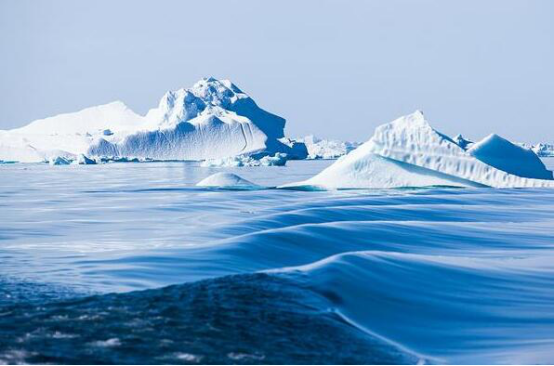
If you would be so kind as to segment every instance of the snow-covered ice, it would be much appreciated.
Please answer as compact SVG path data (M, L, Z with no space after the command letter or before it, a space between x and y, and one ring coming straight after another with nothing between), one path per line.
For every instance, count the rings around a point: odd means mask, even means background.
M307 152L302 143L283 143L285 119L263 110L245 93L228 80L205 78L196 83L192 88L168 92L162 98L157 108L152 109L144 116L136 114L121 102L115 102L70 113L35 121L22 128L0 131L0 161L37 162L45 161L59 157L75 159L81 153L89 158L104 156L142 158L161 160L199 160L224 158L243 154L272 155L276 153L286 153L291 158L306 158Z
M433 129L425 119L422 112L416 111L415 113L402 117L392 122L379 126L370 140L349 154L343 157L319 174L305 181L286 185L286 187L305 186L314 186L328 189L345 188L385 188L444 185L455 186L474 186L479 185L502 188L511 187L554 187L554 180L525 178L499 169L499 163L496 168L482 161L463 149L449 137ZM498 139L494 138L492 142L486 139L481 146L487 146L486 153L478 154L485 161L491 161L490 157L503 154L503 149L508 149L511 154L516 154L511 143L498 143ZM525 172L527 176L545 176L544 166L535 165ZM526 164L531 158L520 151L516 153L520 162ZM509 169L514 173L519 169Z

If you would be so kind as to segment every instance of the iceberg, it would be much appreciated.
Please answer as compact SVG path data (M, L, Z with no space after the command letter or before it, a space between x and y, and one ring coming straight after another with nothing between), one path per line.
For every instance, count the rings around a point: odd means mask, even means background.
M83 154L79 154L76 159L72 162L72 164L85 165L95 165L96 163L96 161L92 159L89 158Z
M495 134L491 134L482 140L473 144L467 151L473 156L483 162L498 169L517 176L530 178L543 179L553 179L552 171L547 170L545 166L538 156L531 150L515 144Z
M263 157L259 160L261 166L285 166L286 163L288 158L286 154L281 153L277 153L273 156L269 156L269 155Z
M264 166L284 166L288 159L288 155L281 153L277 153L273 156L267 155L259 159L249 156L241 155L232 157L217 159L210 159L203 161L200 165L203 167L241 167Z
M425 119L422 112L416 111L415 113L402 117L392 122L379 126L371 139L315 176L305 181L286 185L282 188L307 186L328 189L357 188L384 188L415 187L444 185L461 187L484 186L501 188L516 187L554 187L554 180L522 177L500 169L480 160L462 148L451 138L433 129ZM513 149L510 145L482 143L496 149ZM487 154L478 154L486 161L490 161L489 157L498 155L487 148ZM535 166L531 176L543 175L543 167Z
M336 159L347 154L359 146L361 144L353 142L321 139L311 135L310 135L298 140L304 143L307 149L308 154L307 159Z
M251 182L237 175L230 173L221 172L212 175L204 179L197 184L198 187L207 187L216 188L233 189L246 190L257 189L261 189L262 187Z
M191 88L168 92L164 95L156 108L152 109L144 116L138 115L121 102L115 102L70 113L35 121L22 128L0 131L0 160L26 162L48 161L52 155L64 156L78 156L82 154L89 158L109 156L158 160L199 160L225 158L240 155L256 155L260 157L277 153L285 153L291 158L304 159L307 153L304 145L299 143L284 143L285 119L261 109L249 96L228 80L219 80L212 78L203 78Z
M49 160L49 164L53 166L56 165L67 165L71 164L72 161L69 159L61 156L57 156L55 157L51 157Z

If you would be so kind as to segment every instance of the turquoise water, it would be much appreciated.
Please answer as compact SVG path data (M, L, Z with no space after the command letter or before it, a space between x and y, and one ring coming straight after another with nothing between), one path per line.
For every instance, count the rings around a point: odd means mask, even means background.
M262 167L226 169L204 168L194 163L107 164L94 166L0 165L0 361L38 363L367 363L554 363L554 191L535 189L454 189L442 188L364 191L307 192L286 190L232 191L196 188L193 184L218 171L229 171L268 187L312 177L331 161L292 161L285 167Z

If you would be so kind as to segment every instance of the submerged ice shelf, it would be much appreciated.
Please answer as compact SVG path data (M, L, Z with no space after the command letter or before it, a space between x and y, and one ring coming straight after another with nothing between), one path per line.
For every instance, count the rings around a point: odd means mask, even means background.
M35 121L22 128L0 131L0 161L41 162L60 157L67 160L76 160L81 153L89 157L127 157L160 160L198 160L223 158L246 154L263 155L279 153L286 153L289 158L304 158L308 155L304 144L284 138L285 119L263 110L245 93L228 80L205 78L196 83L192 88L168 92L163 96L157 108L152 109L144 116L138 115L120 102L112 103Z

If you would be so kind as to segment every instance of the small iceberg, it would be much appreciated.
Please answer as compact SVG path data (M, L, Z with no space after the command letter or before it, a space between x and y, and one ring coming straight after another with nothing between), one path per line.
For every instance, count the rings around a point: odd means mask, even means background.
M54 157L50 157L48 161L49 165L53 166L58 165L67 165L71 164L72 160L66 157L60 156L52 156Z
M73 164L82 165L93 165L97 164L95 160L89 158L83 154L79 154L76 159L76 160L73 161Z
M249 190L262 189L263 187L253 183L235 174L223 172L219 172L208 177L196 184L196 186L201 187L206 187L227 189L240 190Z

